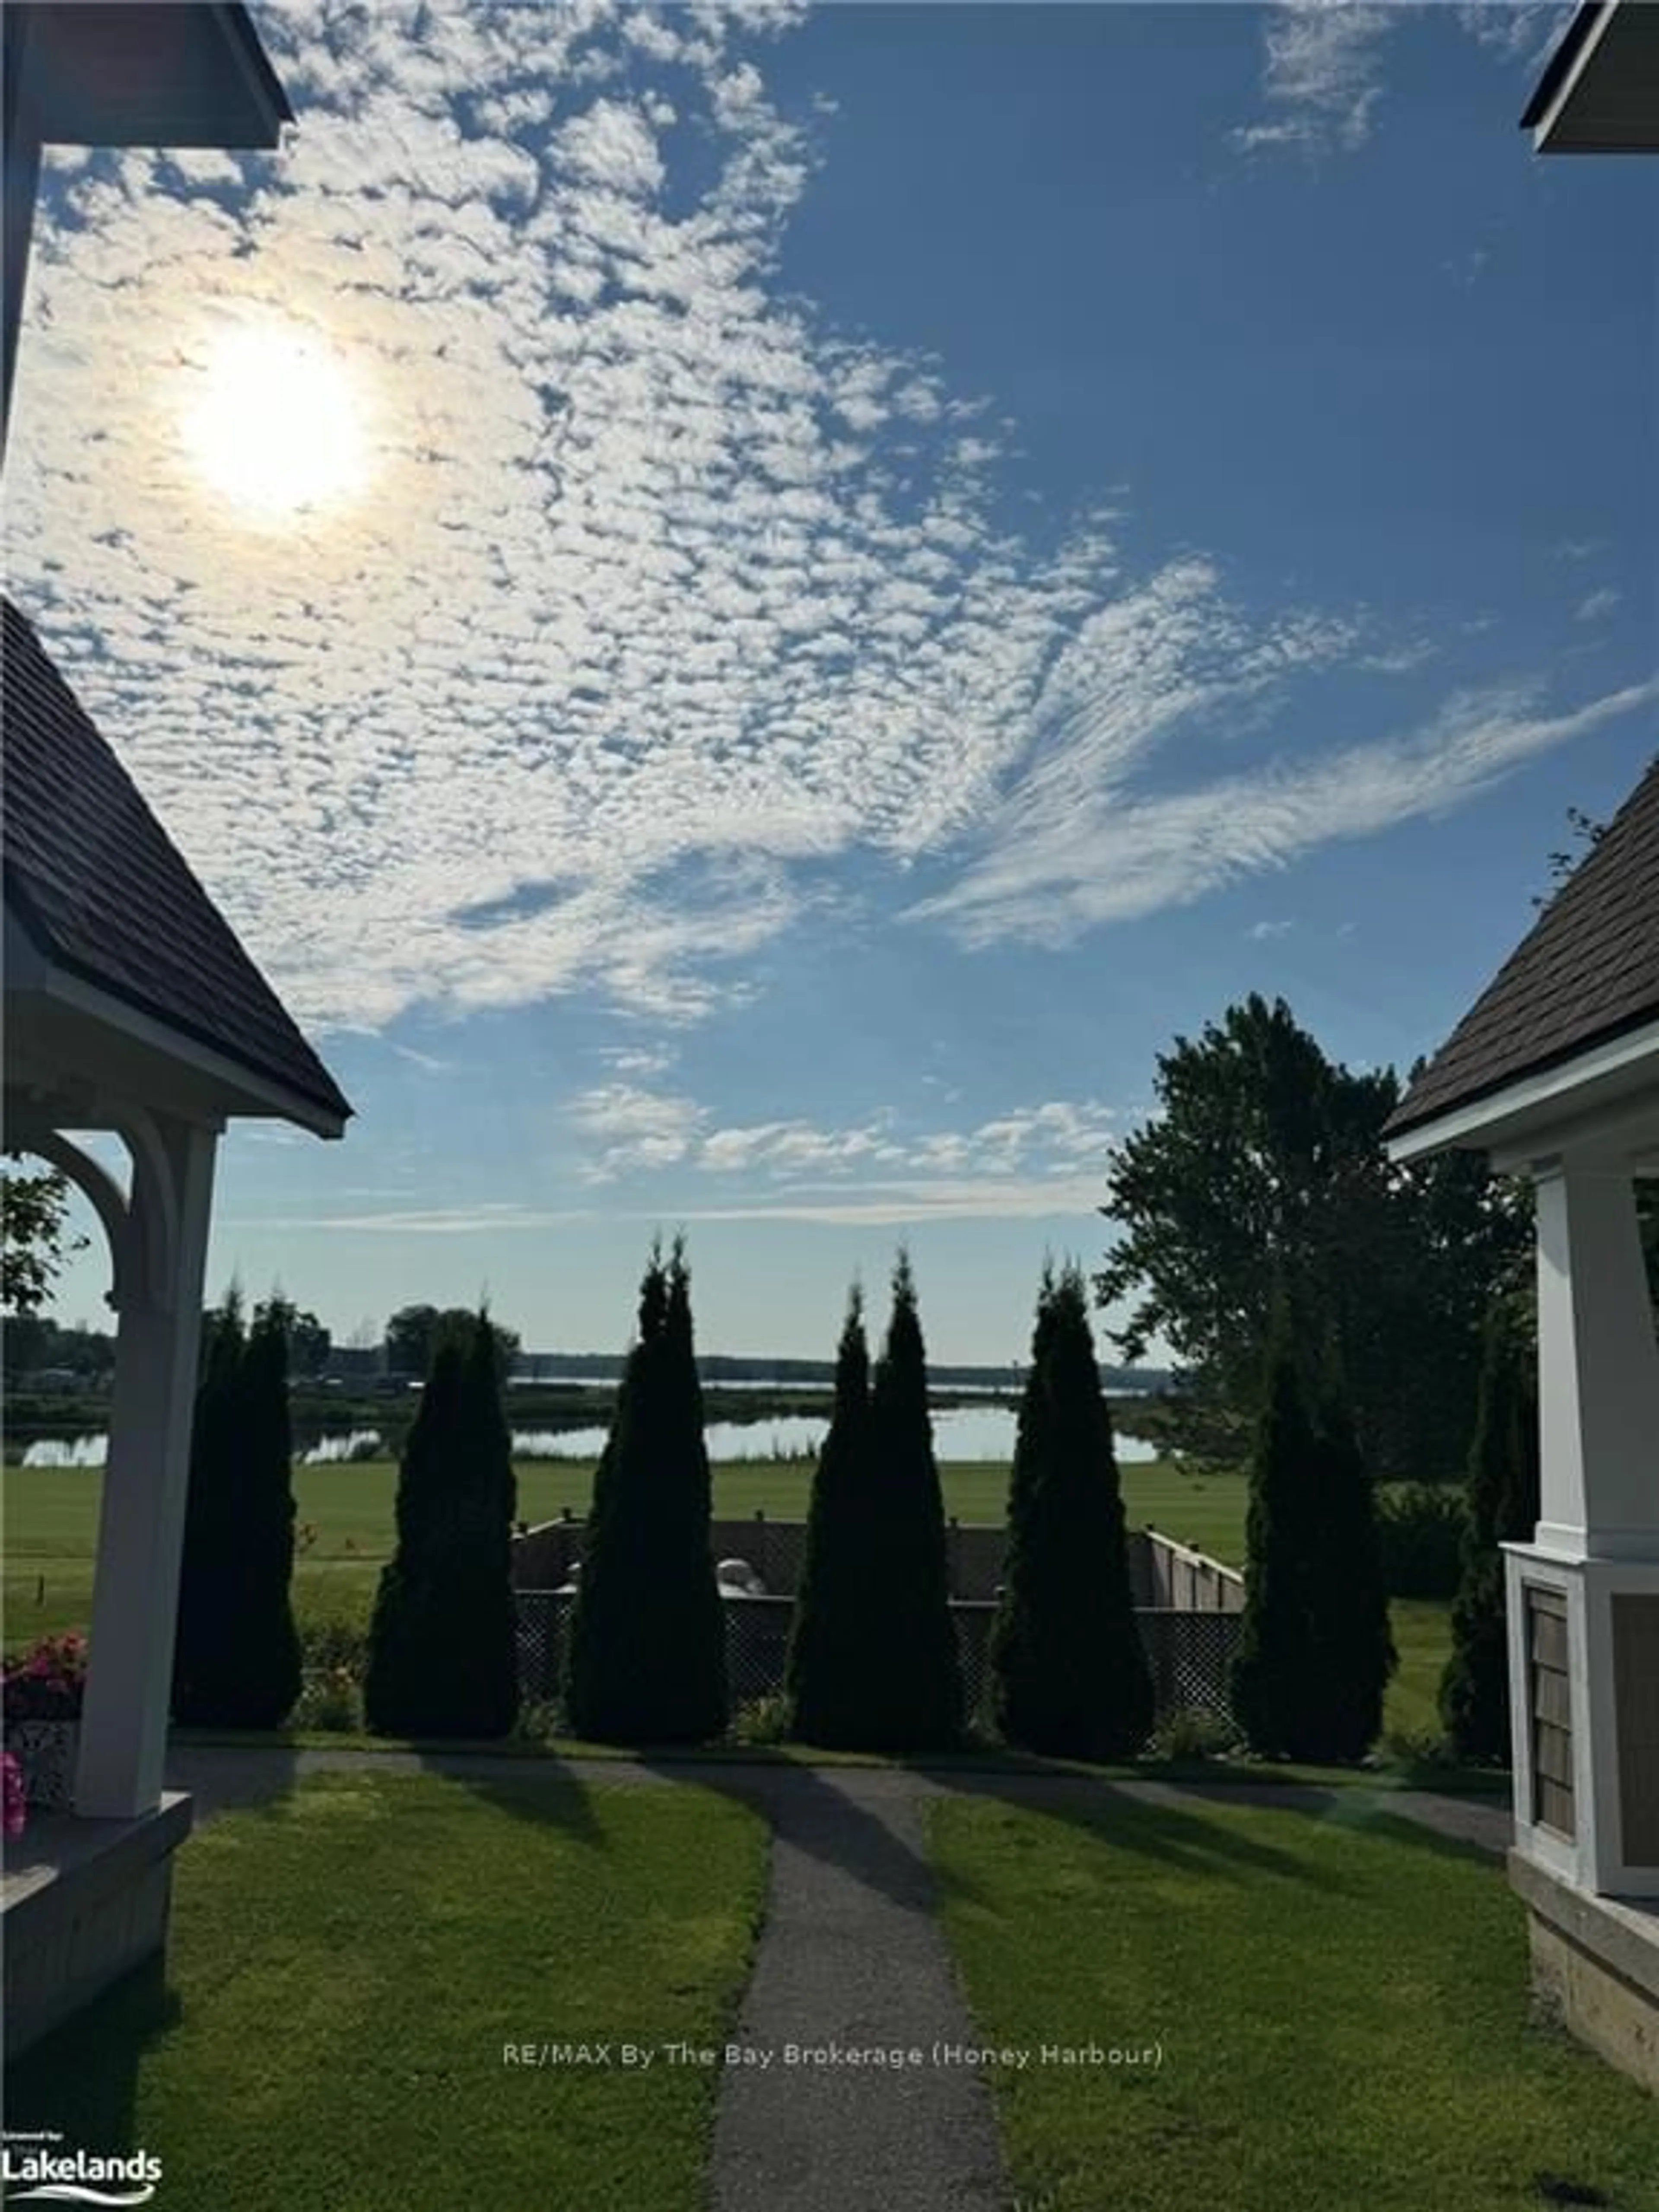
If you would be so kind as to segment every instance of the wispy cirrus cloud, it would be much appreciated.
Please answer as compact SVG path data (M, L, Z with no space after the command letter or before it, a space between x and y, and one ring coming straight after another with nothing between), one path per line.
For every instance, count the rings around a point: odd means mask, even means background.
M1138 792L1127 776L1101 781L1091 790L1057 772L1013 796L983 857L951 887L910 909L913 918L945 922L970 945L1013 938L1050 945L1067 944L1090 927L1189 902L1249 875L1280 870L1303 853L1442 811L1492 785L1520 763L1659 701L1659 677L1564 712L1546 712L1535 688L1468 692L1453 698L1426 726L1376 743L1282 759L1176 793Z
M1008 525L1000 429L936 362L842 335L773 283L781 243L821 150L768 89L769 44L799 8L356 9L301 0L262 21L302 121L285 156L53 153L37 244L9 483L21 595L171 832L300 1018L319 1029L380 1030L414 1007L456 1015L592 990L670 1029L753 995L758 954L837 905L823 864L859 858L890 892L915 862L965 864L954 890L919 909L968 939L1030 922L997 872L1021 832L1060 890L1058 933L1184 898L1285 849L1216 825L1207 784L1133 815L1181 851L1127 860L1119 893L1069 890L1065 825L1106 819L1155 763L1167 782L1228 719L1231 745L1295 683L1338 665L1383 679L1417 669L1437 647L1353 607L1243 611L1205 552L1127 568L1103 498L1037 544ZM299 329L358 392L368 455L364 492L270 530L204 487L185 436L221 335ZM1270 91L1345 140L1368 126L1384 9L1304 10L1269 30ZM668 1161L710 1132L665 1125L611 1133ZM651 1081L661 1068L613 1062L619 1085Z
M1264 64L1261 92L1270 118L1234 130L1233 144L1248 154L1288 151L1309 155L1357 151L1372 137L1377 111L1386 93L1389 57L1394 34L1420 21L1449 21L1508 63L1536 70L1553 49L1573 13L1571 0L1492 0L1430 9L1358 0L1290 0L1267 11L1263 28ZM1447 264L1462 282L1473 283L1486 257L1479 248L1463 264Z
M1262 94L1273 118L1242 127L1233 132L1233 143L1246 153L1289 149L1308 153L1356 149L1370 136L1373 115L1385 88L1385 46L1405 11L1357 0L1297 0L1271 10L1262 29L1265 54Z
M1575 609L1575 620L1580 623L1593 623L1604 619L1616 611L1622 602L1622 593L1616 588L1606 586L1591 592Z
M768 283L783 225L809 184L815 149L768 95L766 46L798 9L349 10L309 0L264 24L302 119L286 156L56 155L40 230L9 485L21 589L70 675L240 934L304 1022L374 1031L416 1006L452 1015L591 989L670 1025L743 1001L755 954L825 906L820 863L861 852L897 871L976 834L1017 777L1030 796L1147 757L1230 689L1233 698L1351 649L1376 669L1410 664L1362 615L1306 610L1243 623L1201 556L1127 578L1103 506L1037 552L1005 525L983 405L927 362L836 335ZM185 436L218 335L298 329L350 378L366 426L368 487L356 501L300 514L276 535L203 486ZM98 468L85 466L85 422L100 424ZM687 133L707 149L686 174Z

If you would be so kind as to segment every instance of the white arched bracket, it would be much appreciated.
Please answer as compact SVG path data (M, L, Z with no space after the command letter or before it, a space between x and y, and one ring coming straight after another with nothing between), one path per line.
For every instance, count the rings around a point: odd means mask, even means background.
M125 1106L114 1123L132 1159L131 1197L128 1206L134 1246L135 1283L142 1283L142 1296L158 1310L171 1310L175 1295L180 1231L180 1188L170 1149L154 1115L146 1109Z
M106 1233L112 1260L112 1285L105 1298L111 1310L118 1313L135 1281L143 1281L143 1261L138 1236L126 1196L111 1174L88 1153L57 1131L39 1131L29 1135L27 1147L75 1184L94 1208Z

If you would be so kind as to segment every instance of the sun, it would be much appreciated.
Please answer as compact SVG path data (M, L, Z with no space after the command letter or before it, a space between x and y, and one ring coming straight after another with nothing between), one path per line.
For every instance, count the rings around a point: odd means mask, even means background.
M329 344L294 325L266 324L225 331L209 343L182 423L185 447L201 480L255 519L273 525L349 501L361 491L369 475L364 406L356 380Z

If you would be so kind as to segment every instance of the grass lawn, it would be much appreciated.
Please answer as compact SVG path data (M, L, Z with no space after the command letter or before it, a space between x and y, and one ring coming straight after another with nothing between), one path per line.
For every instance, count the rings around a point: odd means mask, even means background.
M88 1624L102 1470L8 1468L3 1475L5 1642ZM295 1468L297 1522L315 1524L318 1540L295 1560L296 1589L301 1607L345 1597L366 1609L379 1566L392 1552L396 1468L390 1462ZM1126 1501L1132 1525L1147 1522L1229 1560L1241 1555L1245 1491L1240 1479L1195 1479L1171 1464L1155 1462L1123 1470ZM721 1517L749 1517L758 1509L778 1519L805 1518L811 1470L801 1462L718 1465L714 1472L715 1512ZM564 1508L583 1515L591 1497L592 1464L522 1462L517 1468L520 1517L535 1523L553 1518ZM952 1465L941 1469L948 1511L968 1522L1000 1522L1005 1512L1008 1471L1005 1465Z
M629 2206L632 2212L683 2212L704 2197L718 2075L714 2069L529 2068L503 2064L504 2044L720 2042L735 2016L763 1900L765 1825L756 1814L706 1790L459 1783L435 1778L355 1774L313 1778L268 1808L220 1814L179 1854L166 1991L139 1975L30 2054L8 2077L8 2127L62 2130L69 2149L150 2151L164 2162L157 2199L181 2212L289 2212L298 2205L361 2212L452 2204Z
M4 1639L7 1648L89 1622L101 1469L9 1469L3 1476ZM297 1520L317 1527L317 1541L295 1560L295 1604L301 1620L342 1616L366 1623L380 1564L391 1554L396 1469L389 1462L295 1468ZM1243 1565L1246 1486L1242 1476L1197 1476L1167 1461L1129 1465L1120 1471L1130 1525L1147 1524L1232 1565ZM1401 1665L1388 1697L1388 1729L1416 1735L1436 1730L1435 1690L1449 1645L1449 1607L1435 1601L1398 1601L1393 1612ZM805 1517L811 1471L801 1462L719 1465L714 1471L715 1511L720 1517L747 1517L759 1509L781 1520ZM536 1522L587 1509L593 1470L590 1462L523 1462L517 1467L520 1518ZM940 1469L948 1511L965 1522L1000 1522L1006 1507L1007 1468L999 1465L951 1463Z
M1254 2212L1503 2212L1559 2202L1659 2212L1659 2103L1553 2030L1528 2025L1525 1922L1496 1864L1363 1805L1322 1820L1280 1808L1218 1804L1171 1810L1129 1802L1067 1816L953 1798L929 1807L929 1840L943 1886L945 1926L964 1978L979 2041L1032 2052L1028 2069L992 2070L1018 2212L1188 2212L1194 2205ZM1158 2067L1040 2063L1042 2045L1163 2050Z

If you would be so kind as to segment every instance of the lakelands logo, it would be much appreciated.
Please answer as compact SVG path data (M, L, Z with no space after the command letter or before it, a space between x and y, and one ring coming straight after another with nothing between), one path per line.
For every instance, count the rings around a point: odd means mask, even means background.
M100 2207L134 2207L145 2205L154 2198L163 2172L160 2158L140 2149L123 2155L102 2155L81 2150L68 2152L47 2147L62 2142L58 2135L21 2136L11 2132L0 2149L0 2176L7 2203L38 2203Z

